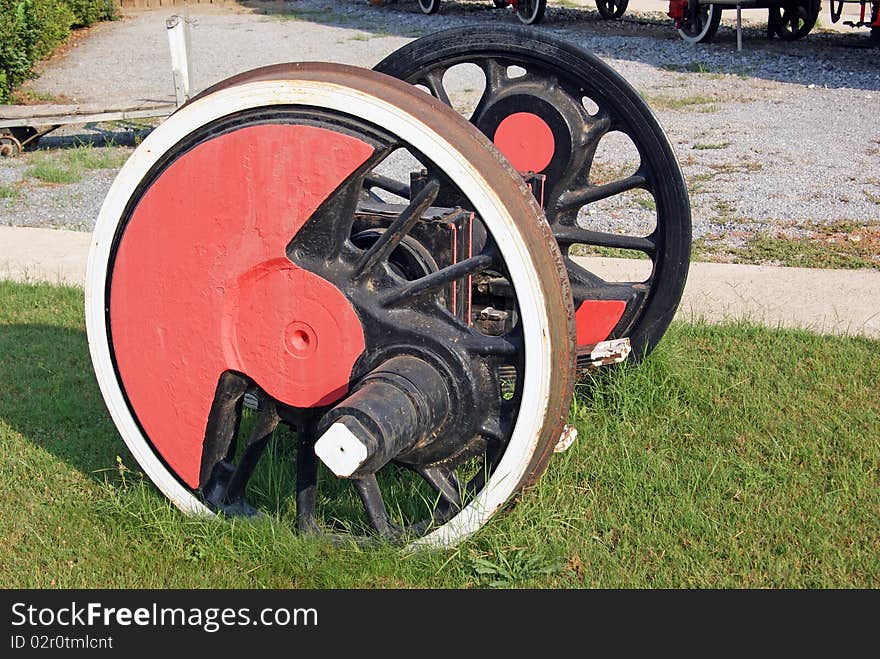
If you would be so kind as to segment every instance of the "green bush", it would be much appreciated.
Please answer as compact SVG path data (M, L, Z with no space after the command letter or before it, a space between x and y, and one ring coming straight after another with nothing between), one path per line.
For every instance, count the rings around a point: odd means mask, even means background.
M0 0L0 103L8 102L11 91L32 75L34 63L48 56L69 37L71 27L90 25L96 21L116 18L117 14L115 0Z
M76 19L73 27L88 26L98 21L107 20L114 20L117 16L117 8L114 0L63 0L72 11Z

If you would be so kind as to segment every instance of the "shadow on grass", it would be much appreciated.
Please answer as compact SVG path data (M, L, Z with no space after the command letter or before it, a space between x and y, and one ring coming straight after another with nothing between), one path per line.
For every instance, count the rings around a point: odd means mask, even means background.
M0 401L0 419L34 445L61 459L84 474L102 482L102 472L116 465L116 456L121 456L126 464L134 464L110 419L97 385L89 357L86 336L83 331L41 324L0 325L0 379L8 385Z
M0 399L0 420L22 435L26 441L44 450L97 482L106 483L106 474L117 471L117 455L129 469L137 469L137 463L129 453L107 411L98 387L89 355L86 336L83 331L42 324L0 325L0 380L15 384ZM280 518L294 516L295 468L295 435L282 427L263 457L249 484L248 499L260 509ZM363 522L363 509L350 483L334 478L322 467L320 517L336 530L348 529L361 534L370 532ZM388 468L379 475L392 512L412 522L426 515L425 507L431 496L420 479L407 470ZM241 449L253 419L246 418L239 442Z

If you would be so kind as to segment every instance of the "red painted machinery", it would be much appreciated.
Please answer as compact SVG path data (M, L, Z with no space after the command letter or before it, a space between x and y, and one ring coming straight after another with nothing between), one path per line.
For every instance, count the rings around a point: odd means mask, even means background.
M86 289L87 331L97 379L116 426L143 470L179 508L201 514L292 516L297 529L446 547L476 531L520 490L538 480L553 453L570 445L576 433L565 426L576 375L606 363L643 358L661 338L680 299L688 268L691 216L683 177L663 131L639 94L603 62L560 40L521 28L451 30L412 42L370 71L332 64L282 64L248 72L219 83L184 105L147 137L126 163L108 193L95 228ZM638 252L651 267L639 280L615 280L576 255L576 246ZM475 109L465 118L449 107L448 73L461 64L480 72L485 87ZM655 215L647 230L617 226L603 204L636 192L650 199ZM637 160L602 171L593 163L605 140L615 135L631 141ZM600 229L584 219L592 211L606 223Z
M547 4L547 0L491 0L497 8L503 8L509 6L513 8L520 22L529 25L538 23L543 19ZM596 8L603 19L614 19L622 16L628 5L628 0L596 0ZM432 14L439 12L441 0L418 0L419 6L423 13Z
M670 0L668 15L672 18L681 37L687 41L694 43L710 42L715 35L720 24L722 11L736 10L737 6L747 9L764 8L768 9L768 34L786 41L799 39L807 35L814 28L821 10L821 0L712 0ZM880 0L829 0L830 16L833 23L840 22L845 4L859 4L859 20L843 22L852 27L870 27L872 39L880 39Z

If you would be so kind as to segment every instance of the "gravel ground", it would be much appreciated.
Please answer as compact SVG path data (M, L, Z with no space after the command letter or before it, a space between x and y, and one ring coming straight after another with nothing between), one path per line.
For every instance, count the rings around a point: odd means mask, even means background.
M592 3L579 6L568 0L565 7L551 6L541 30L558 34L597 54L630 81L651 103L676 150L691 191L695 237L710 237L733 245L756 232L782 233L794 237L810 235L816 224L835 223L880 226L880 72L877 49L868 48L866 33L820 31L795 44L765 40L761 24L745 29L745 51L736 52L734 30L722 27L714 43L691 47L678 38L663 13L636 13L616 22L600 21ZM491 3L445 3L441 15L425 16L409 1L374 9L363 2L302 0L286 3L191 7L193 80L198 89L231 75L261 65L294 60L318 60L370 66L411 39L443 28L476 23L516 23L511 11L494 9ZM60 95L79 102L123 102L173 99L164 22L172 9L128 13L121 21L97 25L64 55L48 63L39 77L27 86L37 94ZM47 184L36 181L27 169L48 155L39 152L0 162L0 201L0 224L91 229L116 170L89 171L78 184ZM627 204L610 202L582 218L593 227L628 230L646 223L651 212L627 198ZM109 127L76 126L43 141L43 148L69 145L71 135L101 143ZM464 108L477 97L466 75L452 89L454 102ZM609 145L604 157L610 167L626 162L625 145ZM129 145L134 134L115 126L112 139Z

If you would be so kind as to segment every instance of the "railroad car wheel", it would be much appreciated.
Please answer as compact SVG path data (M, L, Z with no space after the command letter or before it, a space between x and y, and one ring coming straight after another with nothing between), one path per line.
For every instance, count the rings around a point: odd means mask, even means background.
M433 545L451 545L480 528L511 496L540 476L561 434L569 408L574 369L572 307L563 262L537 205L517 173L482 135L455 112L408 85L373 72L339 65L304 64L269 67L231 78L190 101L153 131L124 165L105 200L95 230L87 277L86 308L89 345L99 385L118 430L145 472L178 507L192 513L258 514L268 498L259 490L270 474L295 472L289 500L295 499L297 527L312 532L363 509L353 533ZM363 194L365 177L403 150L435 174L398 204L379 204ZM475 293L470 285L478 276L503 280L510 292L502 297ZM318 458L340 478L323 479L318 491ZM455 208L440 207L437 199L452 196L463 202ZM276 460L261 457L272 445ZM270 440L278 424L288 428ZM392 220L374 227L376 216Z
M615 19L622 17L628 6L628 0L596 0L596 7L601 17L606 20Z
M21 144L15 136L10 133L0 134L0 157L8 158L16 157L21 154L22 150Z
M547 0L518 0L516 6L516 14L521 23L528 25L537 24L542 20L545 13Z
M419 7L423 13L428 14L434 14L438 12L440 7L441 0L418 0Z
M720 22L722 10L720 5L699 3L698 0L690 0L688 7L685 11L685 15L682 23L678 30L679 35L686 41L692 43L706 43L711 41L717 32Z
M513 27L471 27L440 32L417 40L396 51L377 65L375 69L421 86L446 103L452 104L443 81L451 68L464 64L479 67L487 85L469 120L495 142L520 172L532 171L545 178L542 186L535 188L566 261L575 303L581 365L589 345L611 338L630 337L634 360L645 356L662 337L680 300L688 271L691 236L690 208L684 178L664 132L643 99L623 78L596 57L551 36ZM650 258L650 274L642 281L622 281L599 276L568 256L572 247L580 245L607 250L621 249ZM615 229L585 229L578 213L601 207L603 202L637 204L627 192L647 195L640 203L654 206L654 225L638 235L619 234ZM598 183L599 167L593 168L594 156L603 139L621 137L621 133L638 150L639 165L620 175ZM605 210L599 215L608 225L616 222Z
M801 2L790 0L782 5L769 8L769 19L774 26L776 35L784 41L791 41L799 39L807 35L815 26L822 4L817 0L808 0Z

